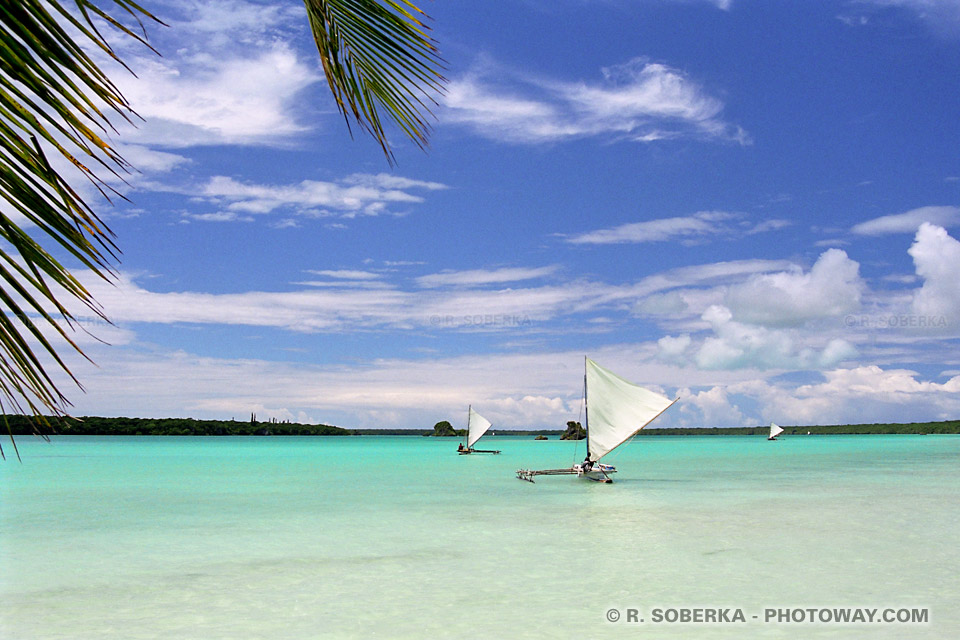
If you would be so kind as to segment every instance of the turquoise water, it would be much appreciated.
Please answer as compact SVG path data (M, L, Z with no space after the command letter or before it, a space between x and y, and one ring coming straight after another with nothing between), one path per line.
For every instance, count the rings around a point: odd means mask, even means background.
M960 436L798 436L771 443L760 437L639 437L606 458L620 469L612 486L563 476L538 478L535 485L514 478L517 467L548 468L568 465L584 453L571 442L488 436L481 444L504 451L500 456L456 456L456 440L414 437L277 437L271 438L57 437L50 442L19 438L23 462L0 462L0 637L7 639L274 638L367 637L404 638L544 637L789 638L943 638L960 636L960 544ZM749 622L741 625L627 623L627 608L740 607L749 618L769 607L929 607L929 624L852 626ZM611 607L625 612L616 625L604 619Z

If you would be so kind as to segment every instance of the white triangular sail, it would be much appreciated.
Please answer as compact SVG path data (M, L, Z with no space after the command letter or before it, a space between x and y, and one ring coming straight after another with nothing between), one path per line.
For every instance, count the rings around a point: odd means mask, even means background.
M776 424L771 422L770 427L770 434L768 439L774 439L784 431L784 429Z
M468 418L468 442L467 447L470 448L482 437L491 426L491 423L470 407Z
M624 442L652 421L676 401L632 383L601 367L591 360L586 358L587 438L588 456L591 461L595 462Z

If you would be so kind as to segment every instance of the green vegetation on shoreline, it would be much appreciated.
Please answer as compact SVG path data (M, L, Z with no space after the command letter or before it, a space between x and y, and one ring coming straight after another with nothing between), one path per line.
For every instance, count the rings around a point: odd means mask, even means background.
M352 435L353 431L329 425L317 425L282 422L259 422L253 416L250 421L198 420L186 418L173 418L153 419L118 417L83 417L79 418L66 418L58 422L52 418L47 418L57 435L150 435L177 436L182 435L247 436L286 435ZM8 414L5 418L13 435L23 435L35 433L34 424L26 416ZM0 430L6 429L0 424Z
M53 418L48 419L58 435L202 435L227 436L307 435L454 436L463 436L463 430L456 430L446 421L437 424L434 429L346 429L334 426L269 421L261 423L253 415L249 421L223 420L197 420L186 418L159 418L95 417L67 418L58 423ZM868 434L960 434L960 419L950 421L910 423L889 423L817 426L784 426L783 436L814 434L820 435ZM652 428L641 430L639 436L715 435L745 435L766 436L769 432L769 426L754 427ZM497 436L525 437L546 436L559 437L577 427L577 423L568 423L568 430L545 429L539 430L498 430ZM8 414L5 418L13 435L25 435L35 433L34 424L26 416ZM0 423L0 432L6 431L6 426Z

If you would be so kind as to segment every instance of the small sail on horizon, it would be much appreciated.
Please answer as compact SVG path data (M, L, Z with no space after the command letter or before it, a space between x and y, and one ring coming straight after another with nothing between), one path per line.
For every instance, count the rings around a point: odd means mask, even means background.
M771 421L770 428L770 433L767 440L776 440L777 436L779 436L785 430Z

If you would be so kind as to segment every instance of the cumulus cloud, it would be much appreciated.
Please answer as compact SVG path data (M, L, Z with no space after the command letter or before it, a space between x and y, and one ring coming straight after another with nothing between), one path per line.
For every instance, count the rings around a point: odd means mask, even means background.
M302 62L294 51L280 41L246 52L205 51L188 54L179 51L170 58L143 60L132 63L140 78L119 77L118 84L133 108L145 121L134 130L124 130L124 140L172 148L211 144L289 144L294 136L308 130L296 108L296 97L304 89L320 79L313 67Z
M686 363L686 353L692 342L691 336L687 334L683 334L679 336L664 336L657 341L658 351L658 357L662 360L669 362Z
M394 427L427 428L440 419L456 420L471 402L500 428L561 428L565 421L576 418L582 390L583 350L406 359L383 359L338 365L204 357L186 352L124 347L108 349L94 344L90 350L99 367L80 362L73 366L89 391L75 396L77 414L132 413L147 416L231 417L247 415L254 409L261 415L295 417L351 427ZM652 426L726 426L758 424L759 419L787 424L823 424L951 419L960 412L960 375L940 383L923 380L915 371L868 366L829 369L818 375L823 380L802 385L770 380L755 372L699 371L693 368L655 362L657 345L617 344L591 350L591 357L630 380L682 400Z
M121 127L126 141L172 148L211 144L290 145L296 136L314 127L305 121L298 96L306 88L322 79L313 60L305 61L287 42L306 34L301 11L289 6L275 6L237 0L207 3L200 0L175 0L165 3L163 18L172 28L152 30L151 43L163 54L160 58L122 39L117 45L136 76L122 71L113 75L117 86L143 120L135 129Z
M943 420L952 418L960 408L960 375L942 384L919 380L917 372L901 369L884 369L875 365L825 371L823 382L791 388L762 384L753 385L755 391L767 397L765 413L771 420L786 415L793 422L800 424L862 423L885 421L913 422L925 420Z
M632 308L635 314L641 316L674 316L701 315L710 305L723 303L727 287L741 283L751 276L794 268L792 262L781 260L742 260L713 263L673 269L644 278L633 286L633 292L639 299Z
M442 120L469 126L481 135L512 143L531 144L586 137L622 138L640 142L679 137L692 137L749 144L749 136L739 127L726 122L720 117L724 105L680 70L642 59L635 59L623 64L601 69L603 80L599 82L565 82L510 78L501 70L482 69L450 82L444 102Z
M725 388L718 385L707 390L696 392L684 388L678 392L681 404L681 411L685 414L686 422L706 427L744 426L747 421L742 411L730 398Z
M726 305L739 321L770 326L796 326L815 319L838 317L859 310L861 294L865 287L859 276L859 265L840 249L829 249L821 255L808 273L797 268L786 272L756 275L742 284L731 286L726 295Z
M908 251L914 262L917 275L923 279L923 285L914 292L912 307L914 312L923 316L943 318L945 326L957 327L960 316L960 243L952 237L941 227L924 222L917 231L914 242Z
M930 223L944 227L950 227L960 224L960 207L952 206L925 206L908 211L904 213L887 215L860 223L851 228L851 232L855 234L873 236L900 233L915 233L922 223Z
M795 332L741 323L733 320L733 315L725 306L713 305L703 315L703 319L710 324L714 335L704 339L696 354L695 362L701 369L798 369L831 367L856 356L857 352L853 345L842 339L832 339L821 351L804 345Z

